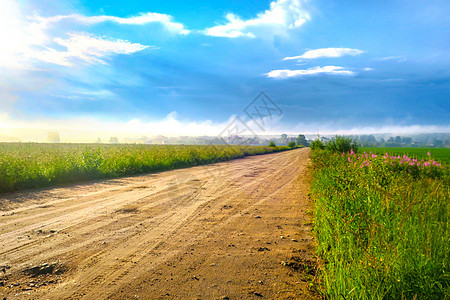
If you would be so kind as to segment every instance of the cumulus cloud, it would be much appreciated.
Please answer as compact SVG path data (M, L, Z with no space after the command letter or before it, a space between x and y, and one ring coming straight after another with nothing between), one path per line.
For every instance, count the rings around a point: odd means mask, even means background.
M358 49L346 48L321 48L319 49L309 50L304 53L304 54L297 56L290 57L286 57L282 60L290 60L311 59L315 59L325 57L329 57L333 58L340 57L347 55L355 56L358 55L362 54L364 51Z
M151 23L159 23L163 25L166 29L174 33L184 35L189 34L189 30L185 29L183 23L174 22L172 16L165 14L149 12L145 13L141 13L140 15L123 18L121 17L101 15L99 16L86 16L78 14L64 15L60 15L46 18L40 17L35 17L42 24L47 25L52 23L56 23L65 20L72 20L79 23L89 24L95 24L105 22L112 22L120 24L133 25L143 25Z
M286 32L287 30L299 27L311 19L308 12L305 8L307 0L278 0L270 3L270 9L258 14L255 18L246 20L241 19L240 17L232 13L226 14L227 23L223 25L219 25L209 28L204 31L205 35L213 36L234 38L241 37L248 37L252 38L269 33L282 34Z
M283 79L293 77L306 76L311 75L322 74L341 75L348 76L355 75L356 73L345 68L340 66L325 66L323 67L317 66L310 68L306 69L294 70L287 69L277 70L273 70L267 73L266 72L266 76L270 78L278 78Z

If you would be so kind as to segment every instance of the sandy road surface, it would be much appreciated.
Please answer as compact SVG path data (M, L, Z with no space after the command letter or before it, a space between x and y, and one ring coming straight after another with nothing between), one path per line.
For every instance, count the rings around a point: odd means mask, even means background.
M307 279L314 275L308 210L306 172L309 148L252 157L215 164L134 177L0 196L0 295L9 299L226 299L309 299L313 297L307 289Z

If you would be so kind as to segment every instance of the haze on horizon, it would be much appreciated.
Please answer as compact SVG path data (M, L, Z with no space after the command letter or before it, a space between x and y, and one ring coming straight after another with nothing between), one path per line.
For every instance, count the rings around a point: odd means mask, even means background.
M172 136L217 136L237 118L253 132L261 135L334 133L345 134L390 133L396 134L450 133L449 115L450 77L450 3L444 0L416 1L397 0L389 1L287 0L242 2L237 0L223 1L130 1L78 0L45 1L29 0L21 1L1 0L0 7L0 141L43 141L49 131L60 131L67 141L92 141L97 136L120 136L134 138L159 135ZM266 110L255 100L262 91L278 109ZM245 109L260 108L258 119Z

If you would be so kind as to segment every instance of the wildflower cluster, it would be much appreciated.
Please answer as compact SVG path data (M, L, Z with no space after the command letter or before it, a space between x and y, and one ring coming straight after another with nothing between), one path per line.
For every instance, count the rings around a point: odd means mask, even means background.
M424 175L427 177L438 177L443 170L443 166L438 162L431 158L431 153L427 152L428 159L422 159L412 158L405 155L399 155L397 156L386 153L383 155L378 155L373 152L358 154L352 150L348 153L342 153L340 156L346 158L347 162L357 168L373 168L382 169L391 173L404 172L410 173L414 176Z

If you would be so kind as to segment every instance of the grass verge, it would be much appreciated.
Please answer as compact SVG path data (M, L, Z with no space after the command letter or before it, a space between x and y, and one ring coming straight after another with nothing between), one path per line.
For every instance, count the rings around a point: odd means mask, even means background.
M429 158L422 161L403 156L383 156L372 153L359 154L334 154L320 149L312 152L313 169L312 196L315 202L315 231L318 253L323 263L320 278L321 289L326 298L336 299L449 299L449 248L450 236L448 228L449 198L449 168Z

